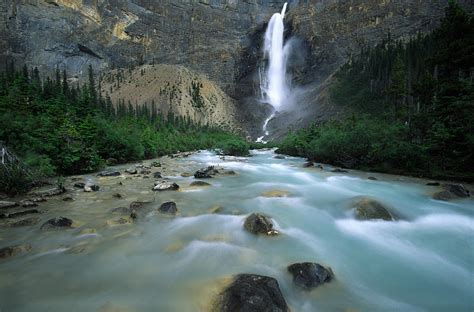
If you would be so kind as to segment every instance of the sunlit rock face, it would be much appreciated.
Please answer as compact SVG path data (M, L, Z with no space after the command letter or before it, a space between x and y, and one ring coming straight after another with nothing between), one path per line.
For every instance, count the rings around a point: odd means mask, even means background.
M20 66L24 61L30 66L37 66L43 72L59 67L67 69L72 79L82 78L89 63L97 70L106 71L135 64L161 63L182 65L196 72L204 74L232 97L238 100L240 110L247 120L249 131L259 136L269 107L257 102L260 98L260 85L258 70L263 61L263 36L268 23L273 14L280 11L285 1L258 0L254 1L234 0L221 1L215 0L160 1L138 0L5 0L0 2L0 66L4 66L6 56L13 57ZM303 0L290 1L285 19L285 40L295 39L294 48L288 60L287 67L292 86L305 86L298 102L300 106L278 117L269 123L269 130L277 136L284 134L289 126L301 127L312 121L341 115L341 111L328 102L325 82L350 55L359 51L362 46L378 42L389 30L395 39L434 29L443 15L447 0L417 1L359 0L353 1ZM473 9L472 1L462 0L461 4Z

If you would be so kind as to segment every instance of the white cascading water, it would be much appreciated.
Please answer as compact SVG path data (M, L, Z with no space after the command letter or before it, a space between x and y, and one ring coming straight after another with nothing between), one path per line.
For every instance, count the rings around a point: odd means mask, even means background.
M286 62L284 42L284 19L287 7L287 3L285 3L282 9L281 13L275 13L272 17L270 21L265 34L264 49L264 54L265 58L268 58L268 67L266 70L265 75L260 77L263 100L268 103L273 107L274 111L266 120L263 127L264 136L260 137L256 142L264 142L263 137L269 134L267 128L268 123L274 116L276 111L281 110L289 94L289 88L286 75Z

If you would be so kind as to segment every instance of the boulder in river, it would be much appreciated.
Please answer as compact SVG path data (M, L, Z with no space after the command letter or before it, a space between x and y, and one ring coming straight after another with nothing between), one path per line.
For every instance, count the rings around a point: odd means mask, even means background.
M200 169L199 170L195 172L194 176L196 179L200 179L211 178L215 175L219 173L217 169L216 170L214 166L208 166L208 167Z
M429 182L425 184L428 186L440 186L440 183L438 182Z
M175 215L177 212L178 211L177 206L175 202L166 202L162 204L159 206L158 211L162 213L167 214Z
M21 200L19 203L22 207L27 208L39 206L38 205L37 203L27 199L23 199L25 200Z
M179 189L179 185L173 182L163 181L158 181L154 183L153 191L175 191Z
M274 159L285 159L286 157L282 155L278 155L274 156Z
M311 161L308 161L303 164L303 168L307 168L315 166L313 165L315 164Z
M135 167L130 167L124 171L127 172L125 173L131 174L133 175L138 173L137 168Z
M162 176L161 172L154 172L153 174L153 178L157 179L161 179L162 177Z
M84 192L95 192L99 190L101 188L98 185L90 184L84 186Z
M348 170L337 168L335 169L333 169L332 172L335 173L348 173Z
M288 312L289 308L280 290L278 282L275 278L253 274L240 274L235 277L233 281L218 297L212 310L214 312Z
M433 196L433 198L437 200L448 201L453 199L470 197L470 192L461 184L443 184L442 186L443 190L436 192Z
M298 286L306 290L310 290L324 283L330 282L334 277L332 270L317 263L304 262L306 263L296 263L291 265L287 267L288 271L293 275L293 282Z
M87 185L83 182L77 182L75 183L74 183L73 187L81 189L82 189Z
M151 166L154 167L161 167L162 166L160 162L156 161L155 161L151 163Z
M211 186L211 184L207 182L203 181L194 181L189 185L192 187L204 187Z
M253 213L247 217L244 223L244 228L251 233L256 234L263 234L271 236L280 234L275 230L273 228L273 224L268 216L258 213Z
M377 180L377 178L370 176L369 175L368 180L373 180L373 181Z
M63 194L67 192L66 188L62 187L64 186L60 186L53 189L42 191L34 193L36 196L43 197L51 197Z
M388 208L379 202L373 199L369 198L361 198L355 202L354 206L356 210L356 218L360 220L383 219L381 220L391 221L395 220L394 216L390 212Z
M112 177L119 176L122 174L118 171L104 171L100 172L97 176L102 177Z
M16 245L0 248L0 259L5 259L22 254L29 252L32 248L33 247L29 244L24 244L20 245Z
M269 198L280 197L287 197L291 195L291 194L289 191L285 190L270 190L261 193L261 196Z
M73 220L70 219L65 217L60 216L60 217L53 218L45 222L40 228L41 230L46 229L66 228L71 228L73 224Z
M19 206L19 204L15 202L5 201L0 201L0 209L4 209L11 208Z

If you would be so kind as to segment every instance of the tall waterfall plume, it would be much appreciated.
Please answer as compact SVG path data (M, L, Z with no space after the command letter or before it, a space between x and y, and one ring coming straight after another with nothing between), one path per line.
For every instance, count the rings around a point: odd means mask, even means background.
M266 70L260 78L260 84L262 92L263 101L270 104L274 110L272 114L265 121L263 128L264 135L268 135L267 127L268 123L274 116L276 112L282 110L287 100L290 89L286 75L286 57L284 41L284 19L287 7L287 3L285 3L282 9L281 13L275 13L272 17L269 23L265 34L264 45L264 57L269 60ZM263 137L260 137L257 141L263 141Z

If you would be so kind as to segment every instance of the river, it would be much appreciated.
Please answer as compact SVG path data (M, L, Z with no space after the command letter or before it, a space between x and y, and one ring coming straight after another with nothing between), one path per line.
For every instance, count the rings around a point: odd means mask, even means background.
M427 180L363 172L333 173L329 169L303 168L304 159L298 158L275 159L272 150L259 150L248 158L220 157L211 152L202 151L185 158L162 158L164 176L180 185L180 191L152 192L154 179L128 175L104 178L89 175L81 177L101 186L98 192L86 193L78 189L72 190L73 177L67 178L66 185L74 201L66 202L59 198L53 198L39 205L41 222L57 216L64 216L74 220L74 229L40 230L40 225L18 228L0 227L0 246L27 243L33 247L30 253L0 261L0 311L177 311L207 311L213 298L233 274L254 273L271 276L277 279L283 294L292 311L470 311L474 308L474 204L473 198L444 202L430 198L437 187L425 185ZM295 287L286 268L290 264L304 261L317 262L331 267L335 275L335 280L309 292ZM354 217L353 201L360 196L369 196L388 206L397 217L397 221L358 221ZM272 217L281 235L273 237L251 235L243 229L244 217L253 212L262 212ZM224 175L206 180L212 187L189 187L194 177L181 177L181 173L194 171L208 165L217 165L236 171L237 175ZM112 212L113 208L126 207L136 200L149 202L133 223L117 224L121 211ZM155 210L165 201L176 201L179 211L176 217L164 216ZM113 167L123 171L129 166ZM119 192L123 198L113 197ZM369 175L378 180L368 180Z

